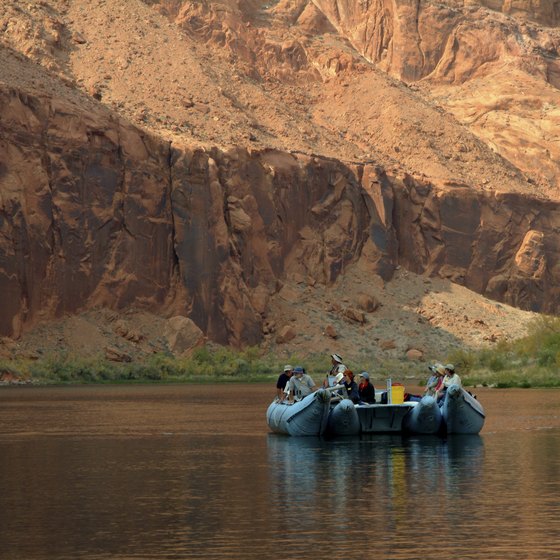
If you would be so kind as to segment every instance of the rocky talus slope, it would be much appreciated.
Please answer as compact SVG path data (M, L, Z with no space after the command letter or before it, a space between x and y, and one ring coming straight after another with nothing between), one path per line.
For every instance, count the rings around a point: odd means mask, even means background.
M522 335L533 312L558 313L559 187L558 99L560 35L553 6L437 3L332 2L320 0L205 2L118 0L48 0L25 4L1 0L0 26L0 333L5 357L67 347L90 353L102 349L116 359L167 349L182 353L205 339L236 346L256 344L279 353L326 351L333 346L351 356L376 350L388 356L428 356L451 346L487 344Z

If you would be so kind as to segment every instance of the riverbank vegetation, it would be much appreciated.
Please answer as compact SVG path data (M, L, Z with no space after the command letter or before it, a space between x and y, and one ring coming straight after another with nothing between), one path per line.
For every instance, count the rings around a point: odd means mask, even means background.
M500 342L495 347L473 351L459 350L450 354L449 360L458 366L458 370L470 386L483 385L502 387L555 387L560 386L560 317L541 316L529 327L527 336L510 342Z
M213 381L232 382L274 381L285 364L301 365L319 382L330 366L329 356L319 355L281 357L265 354L255 347L239 351L213 345L197 348L189 357L175 357L171 354L157 353L141 362L116 362L94 357L86 358L63 353L36 360L0 360L0 380L6 383L32 383L36 384L85 383L207 382ZM475 350L462 349L453 351L447 356L437 357L437 361L454 363L466 386L523 387L560 387L560 317L541 317L530 327L528 336L511 342L500 342L495 347ZM380 384L390 377L395 381L423 384L428 375L426 362L398 361L382 362L373 354L361 358L360 363L349 360L346 364L357 374L364 370L368 370L375 383Z

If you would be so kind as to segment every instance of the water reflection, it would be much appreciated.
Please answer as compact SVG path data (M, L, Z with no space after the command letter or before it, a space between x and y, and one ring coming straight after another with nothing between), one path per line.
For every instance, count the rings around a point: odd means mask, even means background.
M317 438L293 438L270 434L267 441L270 473L275 502L284 509L285 517L299 519L312 517L312 511L319 509L330 513L325 517L338 521L351 521L357 507L373 524L376 514L382 509L386 518L388 510L406 515L412 499L445 495L447 500L453 500L454 495L463 496L476 491L483 477L484 443L480 436L455 436L445 440L435 437L404 438L396 435L382 436L378 435L329 441ZM431 515L439 517L441 512L434 510Z

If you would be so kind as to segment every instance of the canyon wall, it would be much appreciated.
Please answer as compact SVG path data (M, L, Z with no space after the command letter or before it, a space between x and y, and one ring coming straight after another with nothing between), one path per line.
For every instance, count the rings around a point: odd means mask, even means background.
M560 175L557 163L560 159L556 132L560 123L558 108L560 81L560 4L556 2L446 2L369 0L365 2L314 0L315 4L341 35L345 36L360 53L379 68L405 82L418 84L444 108L496 151L538 181L553 197L558 198Z
M474 191L466 186L442 188L401 173L393 176L374 162L351 163L304 154L274 150L177 148L128 124L103 108L85 113L69 102L48 96L29 95L15 88L0 90L0 180L0 335L16 337L35 322L94 307L122 309L132 306L164 314L189 316L212 340L235 345L259 343L270 297L279 290L285 277L296 274L310 285L332 283L347 267L360 262L369 273L388 280L399 265L416 272L447 277L489 297L527 309L558 313L559 203L514 194Z
M538 65L546 80L547 72L555 82L558 74L558 37L553 28L560 24L560 4L556 2L458 2L448 1L439 3L417 0L400 0L396 2L381 0L369 0L364 2L321 0L313 0L314 4L340 33L348 38L359 52L392 73L408 81L421 79L436 72L440 80L461 83L476 74L488 72L488 66L498 62L507 63L509 58L527 58L527 67ZM547 29L536 25L528 26L526 22L538 22L551 28ZM519 16L524 13L524 18L504 18L500 14Z
M560 191L560 152L555 131L560 127L560 114L557 109L560 97L560 4L554 0L547 2L503 2L491 0L482 2L409 0L385 1L282 0L277 3L242 1L232 3L210 0L193 3L182 0L150 0L148 4L158 10L191 36L224 54L246 75L257 81L294 84L368 73L374 67L420 90L482 140L489 148L514 164L551 198L557 198ZM368 133L347 119L343 130L351 130L355 138L363 138ZM375 103L377 91L370 92L371 102ZM336 101L342 105L344 94Z

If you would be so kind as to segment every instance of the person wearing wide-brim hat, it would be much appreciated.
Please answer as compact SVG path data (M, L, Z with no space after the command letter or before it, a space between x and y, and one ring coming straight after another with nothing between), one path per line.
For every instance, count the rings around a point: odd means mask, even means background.
M293 374L292 371L293 370L292 366L288 364L284 366L283 371L279 376L277 382L276 389L277 387L277 397L280 402L284 400L285 394L285 390L288 383Z
M444 366L442 365L439 366L437 371L441 378L441 383L438 385L436 394L437 396L437 400L440 401L444 398L447 390L450 386L455 384L461 387L462 385L460 377L456 372L455 374L455 368L453 364L448 364Z
M461 378L455 371L455 366L452 364L448 364L444 366L445 376L443 380L443 385L446 389L455 384L456 385L462 386Z
M441 388L445 371L443 365L438 363L428 365L428 369L431 373L431 375L426 383L426 386L422 395L412 394L405 394L405 400L412 402L420 402L424 396L436 396L437 389Z
M445 374L445 369L443 365L439 363L434 363L436 364L429 365L428 368L432 374L428 380L425 387L424 395L434 395L441 388Z
M336 375L340 373L344 374L347 368L343 363L342 357L338 354L334 353L335 354L331 354L331 362L332 366L330 370L327 374L323 382L323 385L325 388L332 387L336 384L335 379Z

